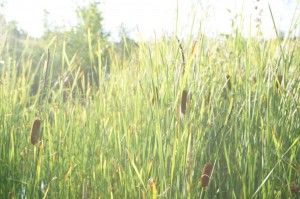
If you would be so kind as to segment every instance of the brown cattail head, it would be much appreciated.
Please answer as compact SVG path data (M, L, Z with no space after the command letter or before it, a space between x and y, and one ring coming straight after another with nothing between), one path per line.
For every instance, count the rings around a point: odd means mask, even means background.
M201 179L200 177L201 185L202 187L206 187L209 183L211 175L213 169L213 165L210 163L206 163L203 168L202 170Z
M31 133L31 137L30 139L32 144L35 145L38 141L40 137L40 130L41 120L37 119L36 119L33 124L32 126Z
M230 91L232 87L231 82L230 78L231 80L231 76L229 75L226 76L227 82L227 86L229 91Z
M300 193L300 188L297 184L293 183L291 183L290 186L289 186L292 193Z
M184 89L182 93L181 104L181 113L184 114L186 113L186 109L187 99L188 92L185 90Z

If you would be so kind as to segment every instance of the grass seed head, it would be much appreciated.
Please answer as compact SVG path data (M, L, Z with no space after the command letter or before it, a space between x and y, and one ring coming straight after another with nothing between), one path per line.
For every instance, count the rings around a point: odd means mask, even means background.
M206 187L209 183L211 175L213 169L213 165L210 163L206 163L203 168L202 170L201 179L200 177L201 185L202 187Z
M177 41L179 45L179 48L181 52L182 58L182 76L184 76L185 72L185 68L186 64L184 51L181 43L178 37L176 36Z
M40 137L40 130L41 120L37 119L36 119L33 124L32 126L31 133L31 137L30 139L32 144L35 145L38 141Z

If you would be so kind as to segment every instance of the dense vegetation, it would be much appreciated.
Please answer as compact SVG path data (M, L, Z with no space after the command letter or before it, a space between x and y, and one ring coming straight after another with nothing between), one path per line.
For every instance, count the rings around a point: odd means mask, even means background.
M114 43L107 41L108 34L101 32L101 18L94 4L89 7L81 9L82 23L69 32L49 31L41 39L32 39L11 24L4 23L7 28L1 38L0 57L0 197L31 198L217 198L290 198L299 197L300 173L300 95L300 57L300 43L288 37L268 40L257 37L243 38L237 28L234 35L209 38L199 32L197 41L191 37L178 41L175 36L171 38L163 37L154 41L135 43L123 34L122 42ZM213 167L208 186L203 186L203 166L209 162ZM39 133L36 143L32 136Z

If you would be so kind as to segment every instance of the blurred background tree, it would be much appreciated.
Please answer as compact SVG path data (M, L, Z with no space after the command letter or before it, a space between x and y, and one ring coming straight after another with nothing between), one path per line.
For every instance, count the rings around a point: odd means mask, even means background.
M30 70L32 75L31 79L32 89L31 87L32 94L36 94L43 77L44 69L44 64L47 54L48 47L51 53L51 83L52 87L58 86L64 84L65 87L72 85L75 80L76 82L81 91L90 86L98 87L100 78L109 77L110 71L110 66L112 61L118 62L118 67L126 67L133 58L129 57L138 46L129 36L128 32L122 25L120 31L120 41L109 41L110 33L105 31L102 21L101 4L93 0L89 4L77 6L76 11L77 23L69 27L63 27L51 22L49 16L51 13L44 9L44 34L39 38L32 38L23 30L19 28L17 22L13 21L9 22L6 21L0 10L0 35L1 45L6 47L0 47L0 61L5 58L4 62L8 63L10 58L13 60L18 60L16 64L20 70L27 70L22 67L22 63L31 62L23 65L32 68ZM75 79L76 74L80 76Z
M44 25L45 33L42 38L45 44L50 43L53 39L56 45L52 45L52 51L59 56L52 57L53 61L53 70L55 71L55 75L54 79L57 79L60 75L64 79L75 71L79 68L82 75L86 81L84 87L88 84L98 86L99 78L99 71L104 69L109 68L109 55L107 47L109 33L105 33L102 23L102 16L99 8L100 4L96 2L92 2L86 6L78 7L76 11L77 17L77 24L69 30L61 31L65 28L59 27L55 27L51 28L48 23L47 12L45 11ZM73 69L68 66L68 62L72 62ZM68 78L71 82L73 77ZM64 70L69 72L64 74ZM78 82L79 86L83 82Z

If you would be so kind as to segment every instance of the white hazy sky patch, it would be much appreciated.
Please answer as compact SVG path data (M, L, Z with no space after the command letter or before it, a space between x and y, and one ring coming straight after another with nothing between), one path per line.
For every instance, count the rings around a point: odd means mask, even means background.
M215 35L221 33L228 33L232 32L232 20L234 19L236 25L243 24L243 31L244 35L255 34L256 30L255 28L256 24L255 20L260 14L262 22L261 29L265 36L275 36L273 24L268 5L268 1L264 0L171 0L101 0L100 7L104 19L103 23L105 30L111 32L113 38L118 39L121 23L131 36L137 38L140 33L144 39L146 39L163 34L170 34L176 30L176 23L178 26L178 36L185 36L191 33L197 34L200 26L202 31L210 35ZM17 21L21 28L35 37L42 36L43 30L44 10L47 10L50 24L54 25L63 26L67 28L76 24L76 14L75 10L77 5L85 5L89 1L69 0L8 0L3 10L7 20L13 20ZM296 12L296 19L300 10L297 1L287 0L273 0L269 1L277 28L282 31L287 31L290 27L294 13Z
M106 0L104 3L103 13L104 15L104 27L110 27L114 32L118 32L120 28L120 24L123 24L125 28L129 31L133 31L136 35L138 33L134 30L138 29L144 37L148 38L154 35L155 32L167 31L174 30L175 24L176 1L163 0L129 0L125 2L118 0ZM190 3L188 3L184 6L186 6Z

